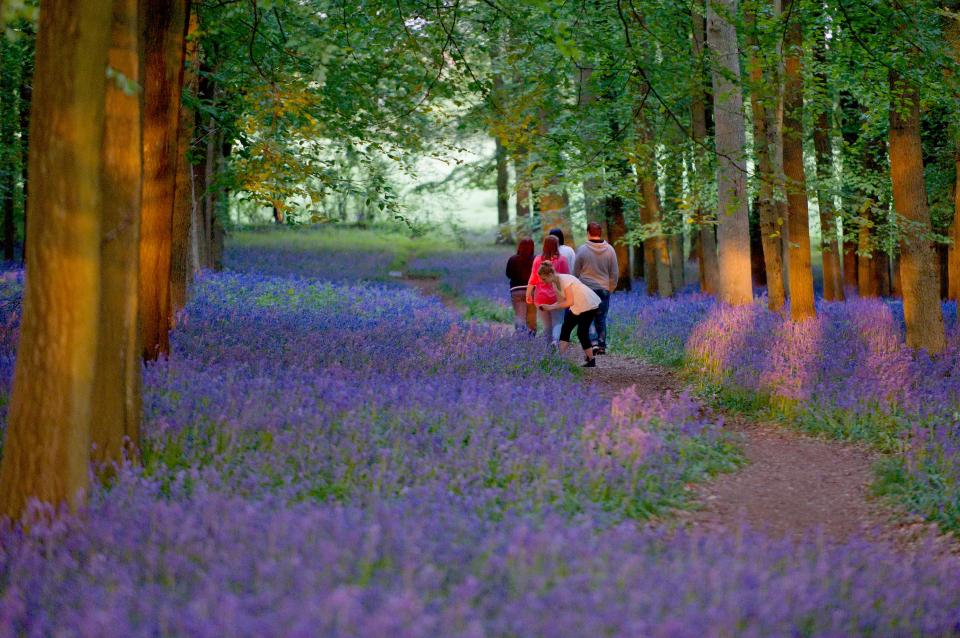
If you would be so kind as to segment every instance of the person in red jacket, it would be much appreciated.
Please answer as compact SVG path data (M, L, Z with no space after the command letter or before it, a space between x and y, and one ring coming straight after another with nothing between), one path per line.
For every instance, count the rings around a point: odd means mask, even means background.
M534 304L537 308L537 313L542 327L543 333L549 342L557 342L561 325L563 321L563 310L542 310L541 306L551 305L557 302L557 295L553 286L544 283L539 277L538 270L542 263L550 263L556 273L570 274L570 270L566 260L559 252L559 244L556 236L548 235L543 239L542 253L534 259L530 278L528 282L526 294L526 302Z

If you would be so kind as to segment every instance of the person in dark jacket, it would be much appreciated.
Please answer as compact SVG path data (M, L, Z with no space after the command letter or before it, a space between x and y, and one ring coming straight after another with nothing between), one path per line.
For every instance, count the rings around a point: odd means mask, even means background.
M534 304L526 302L526 290L528 281L530 277L534 258L534 244L532 239L520 239L517 248L517 252L508 259L506 267L506 276L509 280L511 302L515 315L514 322L517 332L526 331L532 335L536 333L536 308Z

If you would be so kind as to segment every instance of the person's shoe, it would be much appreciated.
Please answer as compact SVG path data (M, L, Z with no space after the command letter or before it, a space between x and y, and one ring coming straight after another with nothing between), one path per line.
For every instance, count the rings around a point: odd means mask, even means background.
M592 368L596 367L596 360L595 358L591 358L586 360L582 367L588 368Z
M602 346L598 345L593 348L594 355L605 355L606 353L605 346Z

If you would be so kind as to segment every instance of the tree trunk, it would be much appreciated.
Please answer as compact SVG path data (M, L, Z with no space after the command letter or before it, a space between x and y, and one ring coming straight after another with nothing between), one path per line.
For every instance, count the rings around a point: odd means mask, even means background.
M516 183L516 231L519 238L529 238L532 234L530 215L531 188L527 162L528 158L525 149L518 149L514 161L514 168Z
M2 197L3 219L3 245L4 259L9 262L14 261L17 238L16 233L15 216L18 146L16 137L18 121L18 105L19 99L17 91L18 84L16 70L19 61L14 58L14 44L6 38L0 44L0 50L3 54L1 59L6 68L0 76L0 175L2 179L0 186L0 197Z
M187 303L191 269L190 264L191 212L193 204L193 195L190 182L192 169L190 155L196 117L193 111L181 104L178 129L174 204L172 222L171 251L170 300L169 327L175 327L177 314L184 308ZM196 36L198 26L196 12L191 12L188 19L189 23L184 52L183 89L193 95L197 95L197 70L199 51Z
M764 74L759 50L755 9L747 13L748 35L747 42L750 49L749 69L756 169L759 181L758 210L762 251L768 296L768 308L774 312L781 313L786 302L783 281L781 240L783 221L778 214L778 208L774 198L774 185L777 181L771 158L771 143L769 125L770 115L767 103L771 96L767 93L771 85L769 77L777 74ZM778 87L775 81L771 86Z
M859 227L858 236L857 276L859 296L869 298L879 296L875 254L880 251L875 251L871 234L872 221L868 216L872 216L871 210L873 205L872 201L868 201L862 214L863 220Z
M678 234L674 234L670 236L669 243L671 283L674 293L680 290L685 286L684 266L685 262L684 257L684 240L682 235Z
M829 301L841 301L845 299L840 260L840 246L837 235L837 217L833 199L832 184L834 173L832 141L831 108L822 105L816 116L813 134L816 158L817 196L821 229L821 249L823 265L824 298ZM829 97L828 82L824 68L826 56L825 33L818 26L815 55L817 63L814 79Z
M953 198L953 220L950 226L948 235L951 240L948 256L948 298L952 300L960 300L960 143L954 151L955 179Z
M737 16L736 0L708 0L708 44L714 55L713 85L716 149L718 157L717 183L718 187L718 256L720 279L720 298L732 306L752 303L749 226L745 182L745 168L742 156L745 146L744 116L740 83L739 57L735 25L722 16Z
M171 314L170 285L172 257L172 238L177 166L177 141L183 72L184 43L188 17L186 0L143 0L144 84L143 171L144 175L140 251L140 314L144 360L154 360L169 354L169 321Z
M617 290L631 290L629 247L622 240L626 233L626 226L624 214L624 203L622 198L616 195L606 197L605 206L605 211L607 223L607 236L608 240L615 250L618 262L619 276Z
M920 132L920 103L918 89L909 81L891 70L890 77L891 101L889 139L890 169L893 186L894 205L898 215L911 224L901 235L900 248L900 269L907 345L912 348L922 348L932 354L939 354L945 347L945 333L939 291L939 284L934 251L926 234L930 233L931 225L924 179Z
M644 279L644 248L642 242L631 246L632 251L631 254L632 268L631 273L633 278L638 279Z
M101 225L100 154L103 132L105 78L111 19L110 4L92 0L45 0L40 10L29 159L31 176L29 203L31 262L23 294L23 313L0 474L0 514L19 519L31 497L55 506L80 504L88 487L92 401L99 328Z
M693 161L695 177L691 182L694 186L700 181L706 181L709 164L705 148L707 135L707 105L704 87L706 82L706 76L704 59L706 42L702 0L697 0L697 5L692 12L692 41L694 65L691 93L691 136L693 143ZM700 284L702 292L715 296L719 294L719 268L713 219L702 205L701 189L697 186L692 194L697 207L693 213L698 225L700 268Z
M641 223L646 227L646 231L656 233L644 241L645 271L648 294L658 294L662 297L673 296L668 245L664 233L656 171L657 164L654 150L655 144L647 116L642 105L636 110L635 119L637 144L635 165L637 171L638 189L640 196ZM650 89L641 85L636 87L636 95L644 95Z
M815 316L809 226L809 216L803 153L803 82L801 65L803 29L799 13L798 0L787 0L784 11L792 14L786 31L783 146L784 162L784 172L787 182L788 223L790 244L789 253L790 311L793 321L801 321Z
M499 137L495 136L496 178L497 200L497 219L498 229L497 240L501 243L513 243L509 227L509 185L508 162L506 150Z
M26 265L27 209L29 174L29 144L30 138L29 134L34 72L33 65L34 56L28 55L21 72L19 95L21 178L23 198L21 209L24 213L23 226L23 241L21 253L21 264Z
M100 274L102 283L97 361L93 399L95 418L91 426L94 464L122 463L125 454L133 458L139 446L139 428L141 412L141 374L138 315L139 230L141 197L142 151L141 128L141 97L139 93L128 93L111 81L106 90L102 164L103 215ZM113 19L109 65L133 83L140 81L140 62L138 0L114 0Z

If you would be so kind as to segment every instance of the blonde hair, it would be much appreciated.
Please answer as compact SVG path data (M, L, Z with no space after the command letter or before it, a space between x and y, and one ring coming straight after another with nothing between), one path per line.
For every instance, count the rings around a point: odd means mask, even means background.
M559 300L564 296L555 270L553 264L549 261L543 261L538 268L538 274L542 281L544 281L552 286L556 293Z

